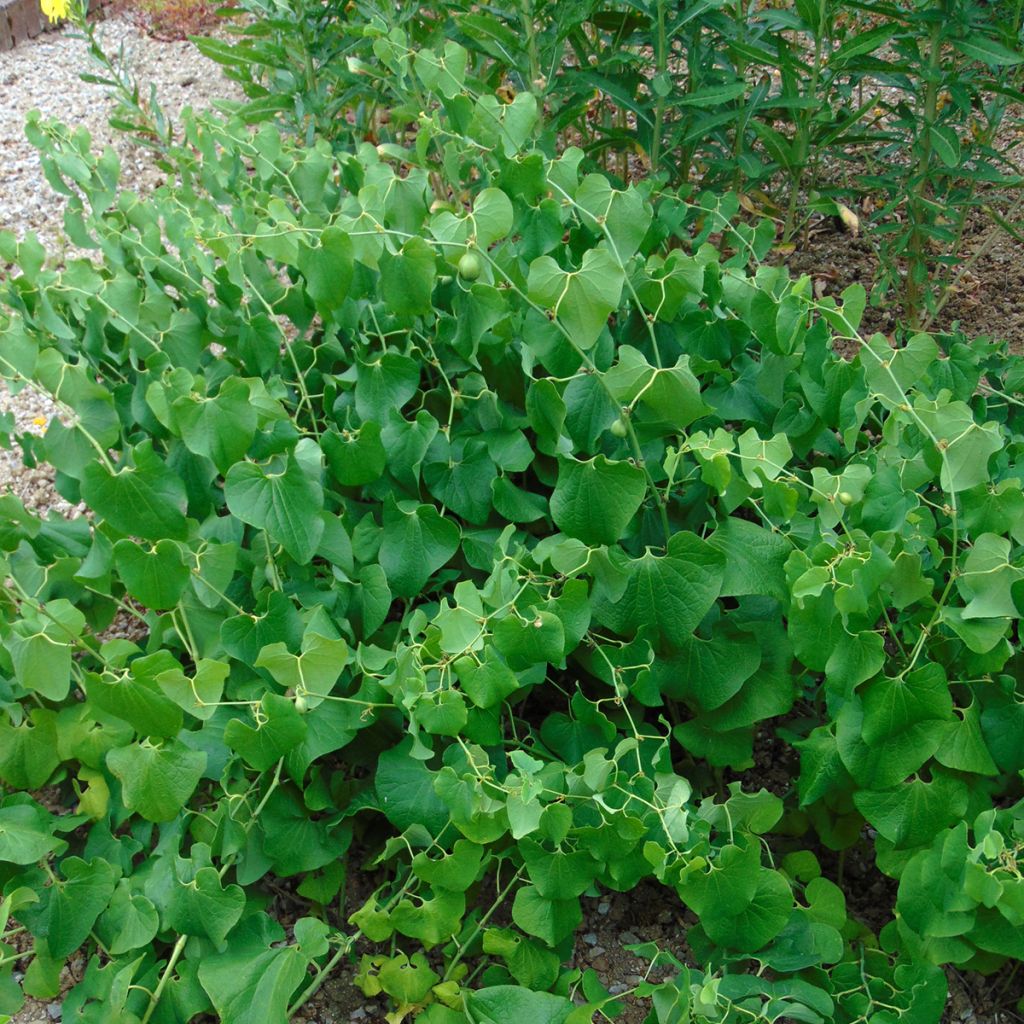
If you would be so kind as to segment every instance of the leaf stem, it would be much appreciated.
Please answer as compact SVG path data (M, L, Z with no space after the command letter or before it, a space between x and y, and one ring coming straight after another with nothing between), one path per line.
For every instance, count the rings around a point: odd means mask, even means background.
M187 935L180 935L173 948L169 959L162 973L156 988L152 995L146 1011L140 1024L148 1024L154 1013L176 965L181 956L187 941Z
M326 981L333 969L347 953L351 947L352 942L351 938L347 937L328 961L323 965L307 987L303 990L299 996L287 1009L286 1016L288 1020L307 1002L315 995Z
M477 937L497 910L502 904L509 893L522 876L524 870L520 868L506 885L497 895L492 905L480 919L472 933L465 942L461 944L459 950L448 965L442 980L446 981L450 979L455 969L462 959L466 951Z

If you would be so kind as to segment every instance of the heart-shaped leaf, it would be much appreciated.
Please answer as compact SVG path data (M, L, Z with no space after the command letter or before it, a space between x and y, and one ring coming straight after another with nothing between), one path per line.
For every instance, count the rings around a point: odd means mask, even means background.
M225 494L229 510L244 522L266 531L272 540L283 547L290 556L302 565L311 562L325 527L319 514L323 508L323 493L319 482L310 479L292 454L275 460L265 466L247 462L234 465L225 478Z

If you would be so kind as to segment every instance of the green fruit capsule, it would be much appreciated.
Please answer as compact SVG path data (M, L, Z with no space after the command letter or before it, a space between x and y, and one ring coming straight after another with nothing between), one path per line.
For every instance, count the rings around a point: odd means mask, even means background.
M855 500L854 496L850 492L844 491L838 492L838 499L841 504L845 506L851 506Z
M458 271L461 278L468 281L474 281L479 277L482 269L482 263L480 258L475 252L467 251L460 259L458 265Z
M305 714L308 709L308 702L306 696L300 693L294 697L295 709L300 714Z
M616 437L621 438L625 438L628 433L627 425L623 418L620 417L611 424L610 431Z

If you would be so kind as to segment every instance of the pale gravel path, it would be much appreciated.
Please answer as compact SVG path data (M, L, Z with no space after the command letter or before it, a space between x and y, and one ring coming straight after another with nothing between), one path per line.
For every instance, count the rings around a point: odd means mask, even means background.
M113 106L103 87L82 83L80 73L97 71L89 59L86 43L66 29L47 33L0 55L0 226L21 238L28 232L36 232L52 259L61 260L68 250L63 238L63 199L52 191L43 174L37 152L24 136L24 122L29 111L39 109L45 118L57 118L71 127L84 126L90 133L95 151L112 144L121 159L123 187L144 193L161 179L148 154L108 126L107 119ZM116 54L123 45L127 65L147 92L152 82L160 103L174 122L186 105L198 110L209 107L215 99L236 97L236 87L224 78L218 66L201 55L191 42L161 42L146 37L130 19L120 14L98 25L98 36L106 52ZM51 472L45 467L30 468L23 466L20 449L0 449L0 494L12 489L38 514L52 509L63 516L80 513L54 493ZM47 398L26 390L12 397L0 381L0 414L12 413L18 432L42 433L56 410Z

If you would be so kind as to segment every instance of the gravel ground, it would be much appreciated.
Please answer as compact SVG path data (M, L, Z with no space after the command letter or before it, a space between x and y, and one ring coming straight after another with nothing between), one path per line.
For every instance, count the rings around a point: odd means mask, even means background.
M85 42L68 29L47 33L0 55L0 229L12 230L19 238L30 232L36 233L53 258L60 260L67 253L63 233L63 198L54 194L43 175L37 154L24 135L25 116L33 109L90 132L96 150L112 144L121 159L124 186L144 193L157 176L147 153L110 128L106 120L113 106L102 87L81 82L80 73L94 71ZM210 106L214 99L236 96L235 87L223 77L218 66L204 58L190 42L161 42L148 37L123 13L98 25L98 37L107 53L116 53L123 47L128 68L146 87L155 85L160 103L173 120L185 106L201 109ZM37 514L51 509L62 515L79 515L82 509L72 507L52 490L52 474L45 468L23 466L20 449L0 449L0 494L12 488ZM16 431L42 433L57 410L46 396L27 390L13 396L0 384L0 414L11 413Z

